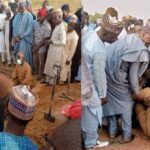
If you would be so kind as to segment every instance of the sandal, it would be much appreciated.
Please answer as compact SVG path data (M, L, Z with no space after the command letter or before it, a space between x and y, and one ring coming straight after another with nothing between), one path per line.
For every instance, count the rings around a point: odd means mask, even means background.
M129 143L133 141L135 137L135 135L131 135L131 137L127 139L123 139L123 137L120 138L119 141L120 144L124 144Z
M122 131L119 131L115 134L110 135L110 139L112 140L115 139L122 134Z

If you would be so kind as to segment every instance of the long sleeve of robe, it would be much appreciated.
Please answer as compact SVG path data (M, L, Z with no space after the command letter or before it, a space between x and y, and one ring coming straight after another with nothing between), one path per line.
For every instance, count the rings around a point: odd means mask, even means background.
M77 45L78 41L78 37L77 36L71 40L70 55L69 53L68 60L71 61L73 57L76 50Z
M87 105L91 107L97 107L101 106L101 104L100 99L106 97L107 86L106 81L106 75L105 70L107 53L106 48L104 44L99 38L95 31L90 31L86 33L85 33L83 37L82 38L82 57L81 74L82 78L81 82L82 88L82 105L87 106Z
M96 53L95 53L93 61L93 77L94 83L98 91L99 95L99 97L100 99L106 97L106 88L107 90L106 80L105 65L106 64L105 61L106 61L104 55Z
M140 66L140 63L136 62L134 64L133 62L130 66L129 73L129 79L131 87L133 92L138 94L139 92L139 85L138 74Z
M59 40L52 40L52 41L54 45L59 45L57 46L61 45L65 45L66 43L66 32L63 28L61 29L59 34L60 34Z

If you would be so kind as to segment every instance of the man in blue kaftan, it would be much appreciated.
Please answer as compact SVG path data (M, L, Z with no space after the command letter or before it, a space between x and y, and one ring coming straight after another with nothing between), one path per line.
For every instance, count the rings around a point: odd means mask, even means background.
M32 49L33 33L33 18L31 14L32 13L27 12L26 9L27 2L25 1L23 1L19 3L19 12L15 17L13 23L13 30L14 44L14 50L16 57L18 52L23 52L25 56L26 61L33 67L32 53Z
M108 142L103 142L98 140L98 135L97 130L99 125L101 125L102 121L102 105L104 105L107 101L106 95L107 91L107 84L106 79L105 68L107 52L104 43L105 41L111 43L118 39L117 38L118 34L120 33L122 29L122 25L120 22L114 23L110 21L108 16L104 16L103 19L102 24L102 28L98 32L92 31L92 30L85 33L82 37L82 60L81 71L82 101L82 117L81 121L82 135L84 140L85 148L87 149L95 147L102 147L106 146L110 143Z

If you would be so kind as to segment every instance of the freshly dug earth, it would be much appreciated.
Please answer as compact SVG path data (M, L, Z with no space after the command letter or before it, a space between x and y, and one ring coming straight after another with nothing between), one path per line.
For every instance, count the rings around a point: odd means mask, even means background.
M114 143L109 145L108 147L102 149L105 150L150 150L150 138L146 137L143 133L140 128L136 128L138 129L133 129L133 133L135 136L134 140L130 143L124 144L120 144L116 141L118 141L119 138L118 136L118 139L116 139ZM104 131L100 131L99 135L102 137L100 139L103 141L107 140L109 141L108 135L107 135L106 131L102 130ZM96 148L93 150L101 150L97 148Z
M54 103L52 111L52 115L55 116L56 120L55 123L51 123L44 119L44 112L48 112L50 100L50 96L52 87L47 87L40 84L39 83L35 89L34 88L35 94L36 92L39 97L39 102L37 106L35 116L33 120L28 126L25 133L32 138L38 143L40 149L41 149L44 143L44 139L43 138L44 134L50 134L56 127L60 125L66 121L66 118L60 114L60 108L64 105L69 103L73 103L69 101L70 100L60 98L61 92L66 90L66 86L57 86L56 88L56 92L54 100ZM75 99L81 98L80 97L80 84L71 84L70 89L70 95Z
M73 102L67 99L60 98L60 96L62 92L66 92L67 86L61 86L57 85L54 99L53 104L52 115L55 116L56 120L55 123L48 122L48 121L44 119L44 115L45 111L47 114L49 110L51 91L52 91L52 87L43 85L38 82L35 88L32 90L38 95L39 99L39 103L37 105L35 114L34 118L29 124L26 129L25 134L31 138L38 144L40 150L42 148L44 144L44 140L43 136L48 133L49 134L51 134L55 128L63 123L68 119L62 115L61 116L60 110L63 105L68 104L74 103ZM79 99L81 94L80 93L81 89L80 88L80 84L76 83L70 85L69 92L70 97L74 99L75 100ZM9 68L6 66L4 67L1 63L0 66L0 72L6 74L9 78L11 75L12 71L14 67Z
M34 89L34 90L37 94L39 97L39 103L38 103L34 119L29 124L25 132L26 135L30 137L39 145L39 149L42 150L43 144L44 144L44 140L43 135L47 133L52 133L56 127L60 125L66 121L66 118L60 114L60 108L64 105L72 102L68 101L70 100L60 98L60 96L61 92L66 90L66 86L56 86L56 92L54 100L54 104L53 108L52 113L56 118L56 122L55 123L51 123L44 119L44 112L48 112L50 100L50 96L52 88L53 87L49 87L39 84L41 83L37 83L37 85ZM145 136L144 135L140 128L136 129L132 129L135 136L135 140L130 143L122 145L118 143L114 143L109 146L105 148L102 149L105 150L150 150L150 139ZM81 98L80 97L80 84L71 84L70 89L70 95L75 99ZM101 131L100 129L100 139L103 140L109 140L108 136L105 130ZM12 70L12 68L10 69L6 67L2 67L0 64L0 72L11 74ZM100 149L96 149L94 150L98 150Z

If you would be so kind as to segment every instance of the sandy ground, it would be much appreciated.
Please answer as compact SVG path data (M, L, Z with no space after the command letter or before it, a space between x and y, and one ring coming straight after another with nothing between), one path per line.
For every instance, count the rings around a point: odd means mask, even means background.
M64 105L68 103L73 103L68 100L60 98L61 93L63 90L64 92L66 87L64 86L57 86L56 88L56 92L54 100L54 105L52 111L52 115L55 116L56 120L56 122L55 123L51 123L44 119L44 112L48 112L50 100L51 87L47 87L40 84L38 84L36 88L34 90L37 94L39 97L39 103L38 103L34 119L33 120L29 125L26 131L26 134L35 140L39 145L40 147L40 149L44 142L42 136L47 133L51 133L55 128L66 120L66 118L61 115L60 112L60 108ZM78 84L72 84L70 87L70 96L71 94L73 98L76 99L80 98L80 85Z
M52 88L53 87L43 85L37 82L37 86L32 90L38 95L39 99L39 102L37 106L36 111L34 118L28 126L25 132L25 134L33 139L39 145L39 149L42 149L43 143L44 145L44 140L43 136L48 133L48 134L52 133L52 132L56 127L60 125L66 121L66 119L60 112L61 107L67 104L73 103L73 102L67 99L60 98L60 96L62 92L66 92L66 86L61 86L57 85L54 99L53 104L52 114L56 119L55 123L51 123L44 119L44 113L49 111L50 99ZM69 95L71 95L71 98L75 99L75 100L80 98L80 84L76 83L70 85ZM0 64L0 72L7 74L9 76L11 75L12 69L14 67L9 68Z
M102 149L105 150L150 150L150 139L144 135L140 128L137 129L133 129L133 134L135 135L135 139L130 143L126 144L120 144L117 142L114 143L109 145L108 147ZM102 138L100 139L103 140L109 140L107 133L104 131L100 131L100 134ZM94 150L99 150L98 148ZM116 141L118 140L117 138Z
M39 82L34 90L37 94L39 97L39 103L38 103L34 119L33 120L28 126L25 132L25 134L32 138L32 139L38 143L39 147L41 150L44 143L43 135L47 133L52 133L55 128L61 124L67 119L61 115L60 112L60 108L64 105L72 102L66 99L64 99L60 98L60 96L61 92L66 90L66 86L57 86L56 88L56 92L54 100L54 104L52 114L56 117L56 121L55 123L51 123L44 119L44 112L48 112L50 101L50 95L52 87L43 86ZM134 141L130 143L122 145L117 143L111 144L107 147L105 148L101 148L101 149L108 150L150 150L150 139L144 136L144 135L140 128L136 129L133 129L133 134L134 132L135 137ZM75 99L81 98L80 97L80 84L71 84L70 89L70 95ZM100 134L101 140L109 140L107 133L103 130L104 131L100 130ZM8 69L7 67L2 67L0 64L0 71L10 74L11 74L12 69ZM99 149L95 149L95 150L99 150Z

